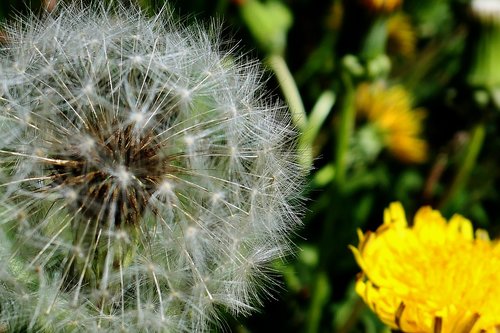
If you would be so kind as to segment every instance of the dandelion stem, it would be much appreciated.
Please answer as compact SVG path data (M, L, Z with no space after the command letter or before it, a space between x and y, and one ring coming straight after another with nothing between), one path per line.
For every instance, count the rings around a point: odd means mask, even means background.
M363 300L361 298L357 298L352 306L351 310L349 314L341 326L337 328L337 332L340 333L347 333L352 331L353 327L359 319L359 317L362 311L365 307Z
M372 24L363 42L361 53L365 59L372 59L384 53L385 52L387 37L387 17L382 15L377 18Z
M272 54L267 58L267 63L275 74L282 90L284 96L290 108L292 115L292 120L299 130L303 131L307 125L307 117L303 103L297 86L283 56L278 54Z
M466 150L465 155L455 176L448 190L443 197L439 205L440 209L446 207L455 197L465 185L474 166L484 141L485 133L485 128L484 123L481 122L472 129L471 137Z
M342 76L342 80L344 84L344 94L340 112L340 126L337 133L336 158L336 183L341 186L345 180L347 165L347 153L349 146L349 141L353 129L355 117L354 98L354 93L355 93L352 81L348 74L344 72Z
M336 96L332 91L324 91L318 99L310 114L308 121L304 130L301 134L299 139L300 159L301 165L307 170L311 169L313 157L313 144L324 122L328 116L335 102Z
M309 309L308 320L306 332L309 333L314 333L319 331L322 315L324 305L328 302L330 295L330 285L328 277L325 271L323 270L318 273L315 282L314 289L311 301L311 305Z

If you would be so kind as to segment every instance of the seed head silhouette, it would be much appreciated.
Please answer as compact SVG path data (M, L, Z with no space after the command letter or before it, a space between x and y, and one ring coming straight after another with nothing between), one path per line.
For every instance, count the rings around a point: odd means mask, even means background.
M270 262L288 253L290 232L299 224L300 192L303 174L296 162L295 133L287 109L266 92L259 64L225 49L216 28L183 25L165 10L150 18L137 9L104 9L97 6L65 5L40 20L31 14L6 27L7 40L0 52L0 262L0 330L62 332L83 331L204 332L218 319L221 309L234 314L247 314L257 306L270 285Z

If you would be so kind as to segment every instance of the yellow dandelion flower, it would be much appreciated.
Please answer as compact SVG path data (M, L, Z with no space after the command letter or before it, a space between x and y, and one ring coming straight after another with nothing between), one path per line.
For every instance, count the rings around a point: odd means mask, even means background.
M470 221L459 215L455 215L447 222L439 212L428 207L420 208L414 219L414 225L410 227L406 221L404 209L400 203L393 203L384 211L384 223L374 233L358 231L360 240L357 248L351 247L357 262L363 271L358 278L356 285L356 291L383 322L392 328L405 332L469 333L478 332L491 333L500 331L500 275L498 271L500 264L500 242L490 240L486 231L480 230L474 231Z
M329 8L325 23L326 23L327 28L331 30L339 30L342 24L344 16L344 7L342 3L340 2L334 2Z
M395 54L401 55L405 57L411 57L415 54L416 40L416 32L414 28L408 15L400 13L394 15L389 18L387 24L388 38L387 43L388 49L390 53Z
M361 4L366 8L370 10L378 13L379 12L384 12L389 13L395 11L401 4L403 0L361 0Z
M425 141L419 137L423 130L422 122L425 116L425 112L421 109L412 109L410 96L406 90L400 86L395 86L390 88L386 88L380 84L361 84L358 88L356 99L356 107L359 115L366 118L377 127L382 134L384 143L389 150L395 157L404 162L411 163L420 163L425 161L427 157L427 145Z

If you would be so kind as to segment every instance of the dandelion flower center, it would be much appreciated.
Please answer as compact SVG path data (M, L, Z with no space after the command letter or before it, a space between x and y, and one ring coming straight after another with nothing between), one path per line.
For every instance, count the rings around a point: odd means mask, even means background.
M131 125L121 128L117 126L110 126L112 133L106 133L106 123L98 121L98 125L94 125L81 141L84 142L60 148L74 153L66 156L71 158L49 166L53 170L52 183L47 184L48 188L55 188L75 193L78 200L72 200L76 208L81 210L84 216L95 219L103 224L112 222L116 227L125 224L137 224L149 200L164 178L174 171L174 167L169 163L169 159L160 155L162 148L162 144L155 141L151 133L136 133ZM113 208L113 216L110 216L110 208ZM55 157L50 160L60 160Z

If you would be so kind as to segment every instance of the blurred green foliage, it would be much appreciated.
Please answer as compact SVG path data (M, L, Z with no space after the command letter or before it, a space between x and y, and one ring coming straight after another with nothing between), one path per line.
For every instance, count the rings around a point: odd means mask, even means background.
M500 71L500 64L492 59L500 49L500 43L483 38L483 25L496 30L496 24L475 19L468 9L469 0L406 0L393 12L378 12L365 6L368 1L346 0L220 0L216 1L184 0L170 3L175 13L187 20L211 20L214 16L222 21L224 37L238 43L243 50L264 61L274 78L267 83L288 102L297 126L304 131L299 143L303 156L301 163L312 170L306 193L308 211L304 219L304 226L294 240L301 250L286 263L276 263L276 269L281 272L282 288L263 307L262 311L248 318L227 319L227 329L236 332L388 332L387 328L364 306L352 289L358 269L347 245L357 243L356 229L373 230L382 222L383 209L392 201L402 201L410 217L418 207L428 204L440 209L447 218L457 212L471 219L477 227L488 229L494 238L500 231L500 213L495 210L499 202L500 174L499 161L500 142L499 129L500 91L494 77L484 77ZM384 149L385 144L356 114L356 92L361 82L403 86L411 97L412 105L425 108L427 115L422 136L429 146L425 163L405 163ZM0 16L2 20L27 10L37 10L50 1L7 0L0 3ZM137 0L147 11L154 12L163 6L163 0ZM390 21L397 15L404 15L406 26Z

